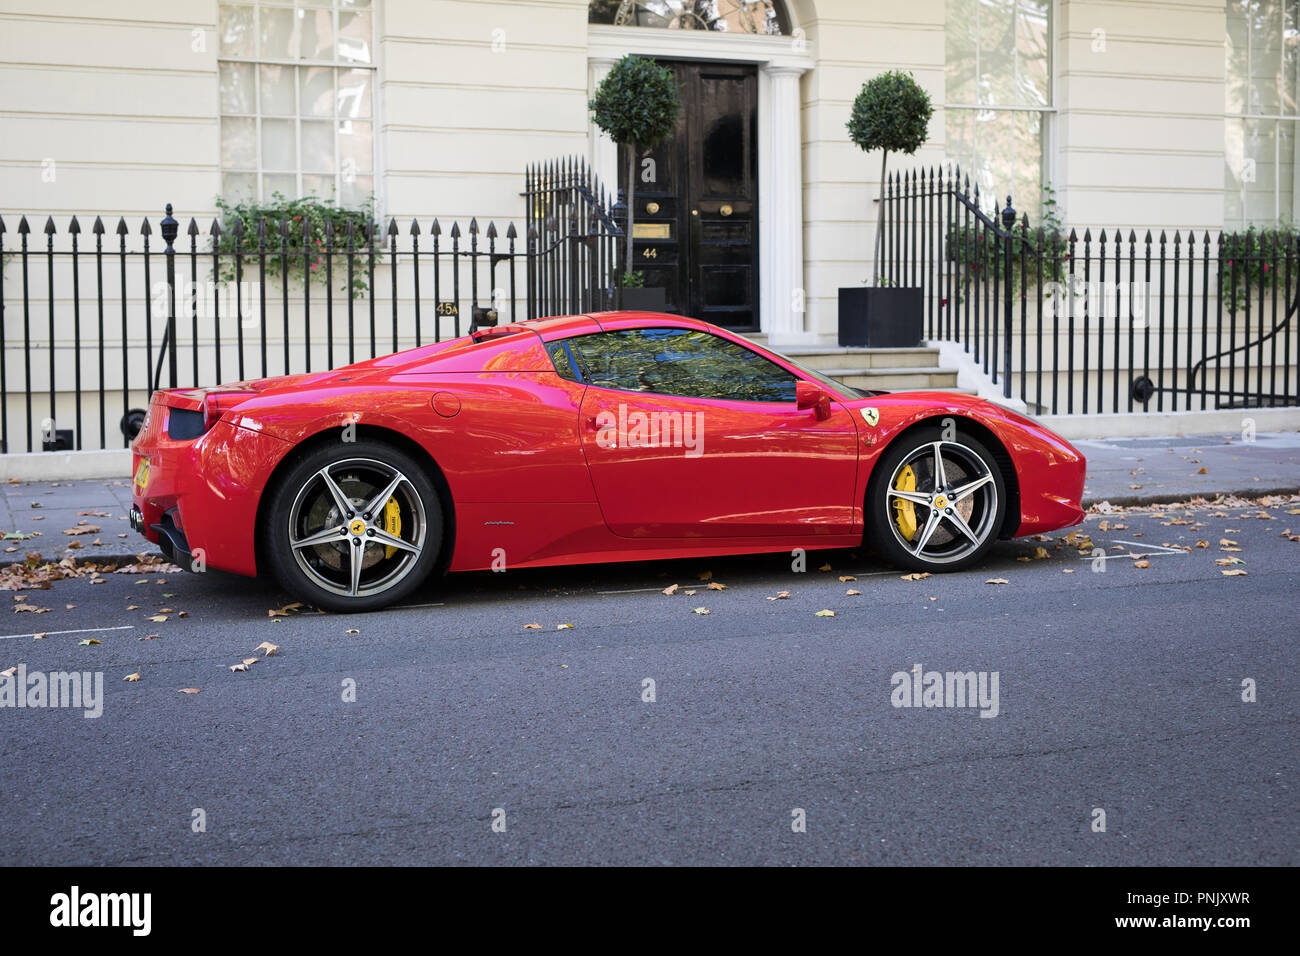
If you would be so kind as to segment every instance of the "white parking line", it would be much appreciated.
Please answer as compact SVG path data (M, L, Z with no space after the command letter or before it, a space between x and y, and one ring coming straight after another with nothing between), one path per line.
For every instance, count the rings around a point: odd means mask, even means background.
M1168 553L1187 554L1183 549L1163 546L1138 543L1119 539L1112 539L1117 543L1139 548L1152 548L1162 552Z
M1094 556L1082 556L1079 560L1087 562L1098 560L1124 559L1133 560L1142 558L1175 555L1186 555L1190 553L1180 548L1173 548L1160 545L1151 545L1117 539L1111 539L1117 544L1125 545L1143 550L1138 553L1127 552L1116 554L1106 554Z
M30 632L19 634L0 636L0 640L9 639L15 639L27 637L34 637L36 633L42 633L47 636L56 635L99 632L117 631L128 629L134 629L135 625L121 626L64 630L41 632Z

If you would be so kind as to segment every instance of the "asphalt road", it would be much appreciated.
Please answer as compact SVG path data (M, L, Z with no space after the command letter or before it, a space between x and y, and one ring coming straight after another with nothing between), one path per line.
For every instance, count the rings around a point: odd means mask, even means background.
M1091 517L1084 528L1109 558L1100 563L1052 540L1003 543L983 569L908 582L870 556L836 552L810 554L807 573L792 573L788 556L459 576L429 587L417 606L360 616L267 615L288 600L272 586L220 575L108 575L105 585L70 579L25 597L50 613L13 613L0 634L0 670L104 672L103 716L65 709L0 709L0 864L702 863L769 864L1300 864L1300 666L1296 588L1300 546L1279 533L1300 528L1292 503L1258 519L1252 510L1202 508L1191 515ZM998 716L985 720L975 708L894 708L891 674L921 670L998 672ZM241 673L229 670L265 640L280 650ZM1236 557L1247 575L1223 576L1216 560ZM1258 702L1242 702L1242 680L1256 681ZM727 589L708 591L696 575L706 570ZM805 811L806 833L791 830L795 807ZM655 680L655 702L642 701L645 678ZM1092 831L1096 808L1105 810L1106 832ZM504 811L505 832L493 831L494 809ZM344 682L355 681L355 702L344 702ZM672 582L697 594L660 594ZM1041 544L1049 556L1021 562ZM165 606L167 622L146 620Z

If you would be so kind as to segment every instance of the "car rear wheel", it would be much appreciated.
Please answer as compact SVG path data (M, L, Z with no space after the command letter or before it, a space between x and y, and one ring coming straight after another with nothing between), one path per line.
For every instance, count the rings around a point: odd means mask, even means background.
M269 562L280 583L299 599L321 609L345 612L371 610L396 602L420 586L434 566L442 542L443 514L436 488L420 464L398 449L380 442L362 441L323 446L305 457L278 484L266 514L265 543Z
M994 456L976 438L958 433L947 441L940 430L925 428L905 435L888 448L875 467L866 502L866 523L870 544L896 565L913 570L934 572L957 570L978 562L994 544L1004 520L1007 497L1003 478Z

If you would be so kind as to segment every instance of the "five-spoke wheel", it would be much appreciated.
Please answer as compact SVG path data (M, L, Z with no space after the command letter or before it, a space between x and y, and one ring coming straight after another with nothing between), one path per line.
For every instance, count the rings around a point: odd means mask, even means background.
M283 586L315 606L331 610L364 610L389 604L415 588L428 575L442 540L442 515L437 493L422 466L397 449L369 441L323 446L302 460L278 485L267 513L266 552Z
M995 459L980 442L968 435L945 436L939 429L923 429L903 437L887 450L875 467L866 505L870 541L898 565L919 570L953 570L973 564L993 545L1001 528L1006 508L1004 481Z

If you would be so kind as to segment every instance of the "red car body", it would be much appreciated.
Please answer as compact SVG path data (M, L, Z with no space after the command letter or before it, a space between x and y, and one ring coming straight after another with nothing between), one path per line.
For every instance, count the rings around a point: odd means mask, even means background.
M861 399L829 387L783 357L726 330L687 317L620 312L530 320L328 371L196 390L162 390L154 393L145 425L132 446L137 479L147 461L145 484L135 483L132 524L179 561L191 553L209 567L249 576L259 572L259 505L294 450L351 426L368 436L386 438L423 458L439 474L449 514L439 565L453 571L487 569L504 552L511 568L854 546L862 544L864 499L874 463L896 437L920 423L952 417L982 436L996 451L1011 495L1001 537L1030 535L1080 523L1085 460L1068 442L1026 417L975 397L938 391L879 393ZM637 327L700 329L746 346L828 393L830 414L823 418L806 408L606 390L560 377L545 346L553 340L604 330ZM697 457L600 446L593 438L596 416L621 404L648 411L704 412L704 452ZM177 411L205 415L205 429L196 437L172 437L169 420ZM879 416L872 426L861 412L869 407ZM168 513L175 531L159 525Z

